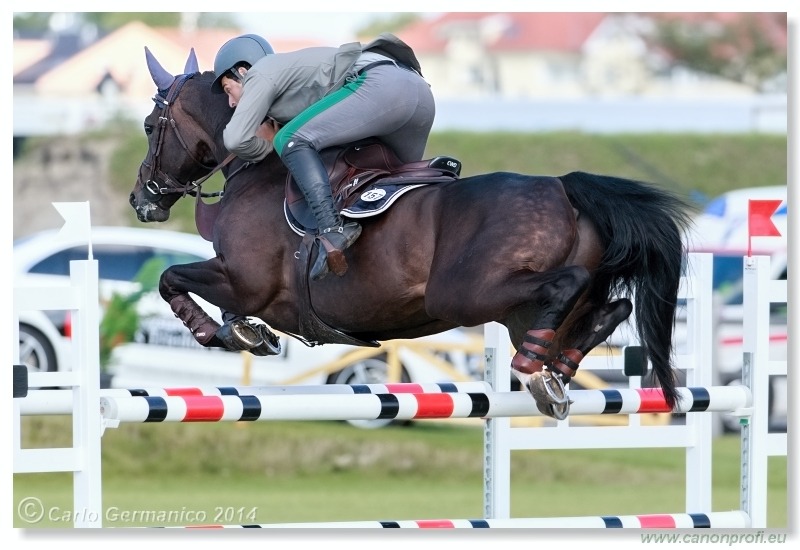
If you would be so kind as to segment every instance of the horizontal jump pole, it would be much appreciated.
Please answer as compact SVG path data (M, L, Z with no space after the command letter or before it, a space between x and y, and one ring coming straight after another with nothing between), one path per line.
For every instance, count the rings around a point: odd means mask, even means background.
M485 418L543 416L537 409L532 396L526 391L511 392L418 394L414 393L380 394L259 395L102 397L100 401L101 414L107 420L122 422L177 422L339 420ZM682 400L673 410L668 407L660 389L626 389L576 390L568 393L572 402L570 415L713 412L731 412L751 408L752 398L749 388L742 386L715 386L706 388L678 388Z
M746 513L741 511L703 513L658 514L613 516L546 518L476 519L407 520L399 521L367 521L312 523L260 524L246 525L203 525L185 527L195 529L254 528L330 529L335 528L377 528L446 529L469 528L547 528L551 529L564 528L584 528L592 529L605 528L660 529L735 528L742 529L750 527L750 519Z
M439 383L353 384L293 385L255 386L203 386L189 387L124 389L118 388L100 389L100 397L130 397L155 396L159 397L180 396L266 395L377 394L412 393L416 394L439 393L472 392L478 393L491 391L491 387L487 382L479 381ZM20 415L25 416L52 415L72 415L73 405L73 390L43 389L41 390L30 390L25 398L20 399Z

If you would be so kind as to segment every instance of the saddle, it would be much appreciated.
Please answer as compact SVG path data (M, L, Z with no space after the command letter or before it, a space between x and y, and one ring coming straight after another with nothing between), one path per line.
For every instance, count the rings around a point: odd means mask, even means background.
M320 154L328 172L335 206L343 217L354 218L363 218L377 215L385 211L403 194L421 186L457 180L460 174L461 162L449 157L441 157L403 164L388 147L376 140L368 140L340 148L325 150ZM317 227L315 219L294 179L289 175L286 180L284 209L287 220L294 231L303 236L297 255L297 267L295 273L299 302L302 339L308 346L323 343L336 343L359 346L376 347L380 344L373 340L364 340L354 335L345 333L323 321L316 313L311 300L309 284L309 271L312 258L312 249Z
M452 181L460 176L461 162L451 157L442 156L410 163L402 163L392 150L378 140L371 139L338 148L325 149L320 155L328 173L335 205L341 216L348 218L363 218L377 215L385 211L404 193L421 186ZM302 192L290 173L286 181L284 210L288 221L294 230L302 235L308 231L314 233L317 228L316 221L305 200Z

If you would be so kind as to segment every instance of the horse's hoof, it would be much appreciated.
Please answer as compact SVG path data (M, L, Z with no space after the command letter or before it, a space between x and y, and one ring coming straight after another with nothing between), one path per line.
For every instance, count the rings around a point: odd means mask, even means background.
M545 371L537 372L532 374L527 387L529 391L534 398L538 409L543 414L549 417L559 420L564 420L568 415L571 402L568 397L565 387L560 377L554 376L551 372Z
M568 402L568 398L564 384L558 376L554 376L551 372L544 370L542 371L533 373L530 378L528 389L537 402L557 404L562 404Z
M571 402L569 400L565 403L557 405L553 404L544 404L536 400L537 409L544 415L559 420L565 420L568 416Z
M232 322L223 324L217 331L215 335L224 345L228 350L235 351L246 351L261 345L264 341L258 329L245 320L236 320Z
M259 324L256 328L262 339L262 343L250 349L249 352L256 356L264 356L279 355L281 352L281 345L279 337L272 332L266 325Z

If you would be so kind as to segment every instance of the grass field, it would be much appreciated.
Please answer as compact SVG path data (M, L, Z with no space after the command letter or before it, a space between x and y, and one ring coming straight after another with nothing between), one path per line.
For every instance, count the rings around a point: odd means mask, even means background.
M421 421L411 426L362 430L337 422L264 423L127 425L106 432L103 439L103 501L106 527L161 525L277 523L282 522L471 518L483 517L482 429ZM685 452L680 449L620 450L589 451L515 451L512 456L512 517L540 517L679 512L685 510ZM14 527L71 527L71 474L26 474L14 476ZM713 503L716 511L739 509L739 437L726 435L714 442ZM786 527L788 519L787 465L785 457L769 459L769 527ZM25 418L26 447L69 445L70 431L68 418ZM44 520L29 524L22 520L17 508L30 497L38 499L47 512Z

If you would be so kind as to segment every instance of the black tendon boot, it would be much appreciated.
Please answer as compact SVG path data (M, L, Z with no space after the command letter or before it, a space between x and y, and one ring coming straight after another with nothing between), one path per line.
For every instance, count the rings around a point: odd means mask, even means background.
M310 271L310 277L314 280L322 279L330 270L338 276L344 275L348 267L343 252L356 241L361 232L361 225L353 221L345 224L335 208L327 172L318 154L304 142L291 140L284 146L282 159L302 191L318 225L317 246L318 252L316 260Z

